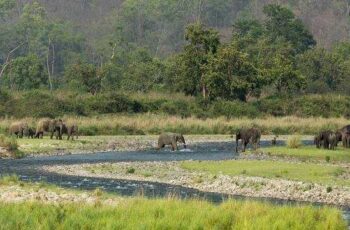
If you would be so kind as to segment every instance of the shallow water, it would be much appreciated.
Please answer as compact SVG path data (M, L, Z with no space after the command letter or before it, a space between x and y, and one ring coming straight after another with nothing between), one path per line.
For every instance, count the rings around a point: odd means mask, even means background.
M300 204L300 202L267 198L250 198L242 196L231 196L226 194L203 192L193 189L161 183L109 179L105 178L88 178L84 177L63 175L55 173L45 172L40 169L43 166L62 165L66 165L88 163L103 163L142 161L173 161L196 160L211 160L213 161L234 159L239 155L234 152L235 146L232 142L214 142L202 144L190 145L186 148L176 152L172 152L167 149L160 151L122 152L118 153L114 152L82 155L51 156L47 157L26 158L18 160L0 160L0 175L17 174L22 181L45 182L68 188L88 190L93 190L99 188L109 192L113 192L125 196L130 196L141 195L152 198L157 197L175 196L182 199L197 198L204 199L212 202L219 203L230 198L235 199L265 201L280 205L287 204ZM344 209L344 218L347 218L350 227L350 207ZM261 146L268 146L270 142L262 141ZM309 141L305 141L305 144L313 144ZM314 205L323 206L320 204L314 203ZM282 145L283 141L277 144Z

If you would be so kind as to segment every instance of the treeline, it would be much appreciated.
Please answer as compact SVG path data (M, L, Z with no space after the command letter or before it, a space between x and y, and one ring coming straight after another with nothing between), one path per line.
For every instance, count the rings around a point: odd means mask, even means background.
M65 116L87 116L91 117L103 114L145 114L145 113L175 116L186 118L191 117L201 119L222 117L231 118L241 118L245 117L254 118L293 116L302 117L343 117L350 118L350 96L318 95L292 96L277 97L273 96L249 102L220 100L216 101L210 101L199 98L192 97L174 96L163 94L156 96L150 95L107 93L101 93L96 95L84 94L72 91L56 91L53 93L48 91L34 90L12 94L5 91L0 91L0 116L19 119L29 117L37 118L46 117L55 118Z
M254 116L260 114L283 115L297 114L302 116L317 115L347 116L348 110L341 108L346 104L345 96L335 100L329 93L348 95L350 91L349 81L350 77L350 42L336 43L330 50L318 47L312 34L300 19L295 16L292 11L279 5L266 5L262 10L265 20L257 20L249 16L242 16L234 22L231 38L223 40L218 31L205 25L212 25L209 21L218 19L215 15L207 16L205 21L198 16L198 22L190 24L184 29L185 37L174 54L160 58L155 47L148 45L152 43L151 35L145 26L160 25L156 15L148 15L139 19L153 17L153 21L141 24L134 18L135 25L131 26L130 15L141 9L127 1L122 4L127 9L118 15L118 22L108 38L104 38L93 45L95 51L100 44L100 53L96 53L89 43L70 23L50 18L45 8L36 1L18 6L14 0L0 0L0 18L4 23L0 24L0 83L3 90L1 101L3 108L2 115L27 116L51 116L60 113L70 113L80 115L88 115L94 112L103 113L126 112L144 112L171 111L186 116L193 114L200 116ZM197 98L193 104L173 101L167 102L169 105L158 102L154 105L131 100L120 92L141 92L145 93L153 91L170 93L179 92ZM156 0L154 3L158 11L169 16L169 22L163 26L169 26L179 17L171 18L174 7L170 7L168 1L161 7ZM308 94L326 94L320 97L321 103L335 109L331 111L319 111L311 102L317 98ZM278 107L283 101L288 108L294 102L300 108L282 109ZM33 111L40 101L46 108L41 111ZM312 111L302 108L307 101ZM193 9L197 7L186 5L181 7ZM222 9L216 13L221 15L226 10ZM146 9L150 10L152 5L145 4ZM334 101L345 103L334 105ZM264 109L264 103L270 104Z

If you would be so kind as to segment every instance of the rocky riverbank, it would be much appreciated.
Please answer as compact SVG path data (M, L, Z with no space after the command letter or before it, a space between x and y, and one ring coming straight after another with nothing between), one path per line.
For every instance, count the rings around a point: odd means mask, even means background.
M40 184L36 184L12 183L10 184L0 185L0 202L14 203L23 202L38 202L54 204L75 203L82 203L92 205L98 204L109 205L117 205L124 199L116 196L110 197L102 197L102 192L98 190L91 192L85 192L71 191L66 189L56 188L51 188L43 186Z
M323 185L311 183L287 180L278 178L274 179L270 179L259 177L237 176L232 176L220 174L216 175L203 172L194 172L186 170L181 167L179 162L121 162L119 163L83 164L75 165L67 165L45 166L42 168L46 171L69 175L76 175L86 177L93 177L144 181L165 183L192 188L207 192L214 192L235 195L241 195L249 197L261 197L310 202L322 203L350 207L350 188L342 186L333 186L331 189Z

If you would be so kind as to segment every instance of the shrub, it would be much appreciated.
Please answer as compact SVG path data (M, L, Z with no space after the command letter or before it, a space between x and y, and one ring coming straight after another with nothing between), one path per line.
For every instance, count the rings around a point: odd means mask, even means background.
M49 92L42 92L39 90L32 90L34 91L29 91L22 94L17 98L7 103L6 106L8 113L18 118L29 117L36 117L34 118L43 117L47 117L54 118L62 115L66 112L66 108L63 101L59 100L55 95Z
M328 186L326 190L328 194L329 193L332 192L333 188L332 190L332 187Z
M287 147L292 149L296 149L301 147L302 146L301 137L297 135L292 135L294 136L290 136L287 141Z
M258 116L259 113L256 108L252 105L248 103L245 103L237 101L217 101L212 104L210 108L210 114L215 117L221 116L225 116L226 118L245 117L254 117Z
M17 141L14 137L8 137L4 135L0 135L0 147L2 147L6 149L6 150L10 152L14 152L14 151L18 150L18 146Z
M325 158L326 162L330 162L330 156L326 156Z
M188 103L184 101L169 101L167 102L162 104L161 108L160 109L161 112L172 115L177 115L183 117L189 117L191 114L190 107Z
M11 157L18 159L18 158L22 158L25 156L24 153L19 150L18 151L18 147L17 140L13 137L8 137L4 135L0 135L0 147L4 148L8 154L10 154ZM0 154L1 156L1 152Z
M133 168L128 168L127 171L128 174L134 174L135 173L135 169Z

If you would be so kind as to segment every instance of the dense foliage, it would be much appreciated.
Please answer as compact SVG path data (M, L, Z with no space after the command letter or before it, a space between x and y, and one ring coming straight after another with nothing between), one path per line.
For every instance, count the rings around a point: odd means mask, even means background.
M273 4L261 5L258 12L252 13L252 3L243 1L187 1L182 4L175 0L153 1L127 0L118 5L116 14L108 18L113 28L109 28L109 34L85 36L83 31L79 30L68 20L62 20L50 17L49 6L34 1L17 3L13 0L0 0L0 86L2 90L0 109L1 115L26 116L56 116L67 113L71 114L86 115L93 113L139 112L162 112L184 116L195 115L200 117L221 116L255 116L259 114L286 115L294 114L304 116L316 115L329 116L348 116L349 112L345 107L346 103L335 107L329 93L343 94L345 99L349 93L350 67L349 42L335 43L328 49L316 45L316 39L301 19L295 15L289 7ZM158 102L145 102L135 101L124 95L136 92L148 93L156 91L170 93L180 92L197 98L190 103L173 100ZM224 36L220 28L233 22L229 36ZM320 104L311 102L316 99L310 94L323 94ZM248 9L246 13L233 12L234 6L238 9ZM321 109L326 104L335 109L331 111L325 111ZM299 102L297 108L290 106Z

